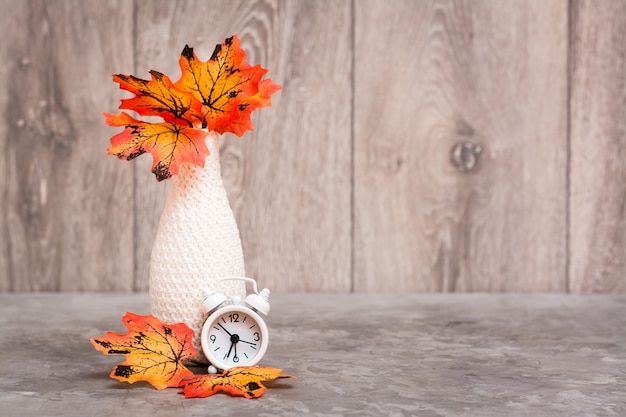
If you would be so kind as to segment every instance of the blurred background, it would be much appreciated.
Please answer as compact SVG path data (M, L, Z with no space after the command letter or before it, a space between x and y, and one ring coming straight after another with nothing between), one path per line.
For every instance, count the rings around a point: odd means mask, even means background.
M145 155L130 163L105 154L110 138L120 130L106 126L100 112L116 112L120 99L128 97L110 77L117 72L147 78L152 68L179 79L179 54L187 43L203 61L209 59L216 44L237 33L251 63L270 69L267 76L284 88L273 97L273 106L253 114L256 130L241 137L224 135L221 150L223 177L242 237L247 273L275 292L626 292L626 0L475 0L471 1L367 0L0 0L0 291L148 291L150 249L171 183L157 183L150 171L151 157Z

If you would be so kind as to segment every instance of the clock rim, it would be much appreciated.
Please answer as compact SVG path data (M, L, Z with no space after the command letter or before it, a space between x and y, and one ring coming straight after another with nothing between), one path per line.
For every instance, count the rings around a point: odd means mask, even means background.
M255 311L249 307L238 305L230 305L218 309L209 315L202 328L201 335L201 346L204 354L212 365L219 369L226 370L238 366L254 366L263 358L268 346L268 330L267 325L261 316ZM261 335L261 341L258 352L253 359L246 363L241 365L230 365L226 364L214 356L208 346L208 334L211 327L215 320L224 314L231 312L237 312L251 315L260 327Z

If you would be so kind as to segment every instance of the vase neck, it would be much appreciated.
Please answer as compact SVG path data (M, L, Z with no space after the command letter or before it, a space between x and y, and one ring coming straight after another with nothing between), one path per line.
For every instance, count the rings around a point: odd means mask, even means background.
M217 132L209 132L205 140L208 149L210 154L206 159L215 159L219 160L220 151L220 147L219 142L220 136Z
M215 132L209 132L206 138L206 144L210 153L205 160L204 168L188 163L183 164L180 168L179 173L175 179L174 183L187 184L207 184L222 183L219 147L219 139L220 135Z

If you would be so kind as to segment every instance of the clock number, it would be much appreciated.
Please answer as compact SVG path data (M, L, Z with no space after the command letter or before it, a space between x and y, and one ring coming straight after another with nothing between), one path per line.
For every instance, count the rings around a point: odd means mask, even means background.
M232 313L228 315L231 323L235 322L239 322L239 317L238 313Z
M233 357L233 361L234 363L238 363L239 362L239 358L240 357L237 356Z
M255 341L259 341L260 339L260 334L258 332L254 332L253 334L254 338L253 340Z
M211 342L214 343L215 343L216 339L216 336L215 335L211 335L210 338Z

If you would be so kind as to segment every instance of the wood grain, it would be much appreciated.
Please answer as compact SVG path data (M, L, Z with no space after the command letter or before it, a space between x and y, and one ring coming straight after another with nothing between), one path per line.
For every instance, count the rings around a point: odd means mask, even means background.
M351 222L350 217L350 100L351 94L350 1L219 1L139 2L137 13L138 50L137 75L152 68L171 74L178 74L177 61L183 46L188 43L202 59L209 59L216 43L237 32L251 63L259 63L270 70L268 76L285 88L273 97L273 106L252 116L257 129L241 138L224 135L221 150L224 182L241 232L248 275L256 278L260 284L278 292L322 291L348 291L350 287ZM136 172L135 186L138 245L135 252L137 259L137 289L147 289L149 253L167 191L153 180L146 165Z
M572 292L626 292L626 1L600 2L574 0L572 4L571 65L571 97L570 240L570 287Z
M351 26L350 1L285 2L281 12L273 19L277 25L268 50L272 54L267 67L277 69L273 76L284 88L275 101L276 108L266 111L256 119L258 140L236 141L242 156L241 175L238 188L231 187L233 202L241 228L248 269L253 276L272 283L272 288L279 292L345 292L351 289L351 141Z
M223 177L241 232L248 275L276 292L537 291L626 292L626 1L557 0L543 1L485 0L415 1L339 0L200 0L156 1L0 0L0 112L0 291L147 291L150 253L170 183L156 183L147 156L130 163L106 156L107 141L117 131L104 124L100 111L115 112L121 98L129 97L110 80L114 72L146 77L152 68L178 78L178 56L186 43L206 60L220 40L237 32L250 61L270 69L268 76L285 88L274 96L273 106L252 116L257 129L240 138L225 134L221 148Z
M3 82L1 87L3 122L0 137L2 180L0 187L2 214L0 229L2 233L0 287L4 290L18 291L129 290L132 284L132 216L127 214L132 207L132 190L128 186L130 176L112 160L105 160L108 132L100 113L113 100L108 91L99 87L109 80L112 69L131 69L132 49L123 47L131 40L131 4L124 1L101 2L94 0L53 2L31 1L3 1L0 5L0 24L3 38L1 54Z
M398 1L390 4L373 0L355 2L355 217L355 268L356 290L369 292L428 291L561 291L565 289L566 207L567 1L533 2L495 1L418 2Z

